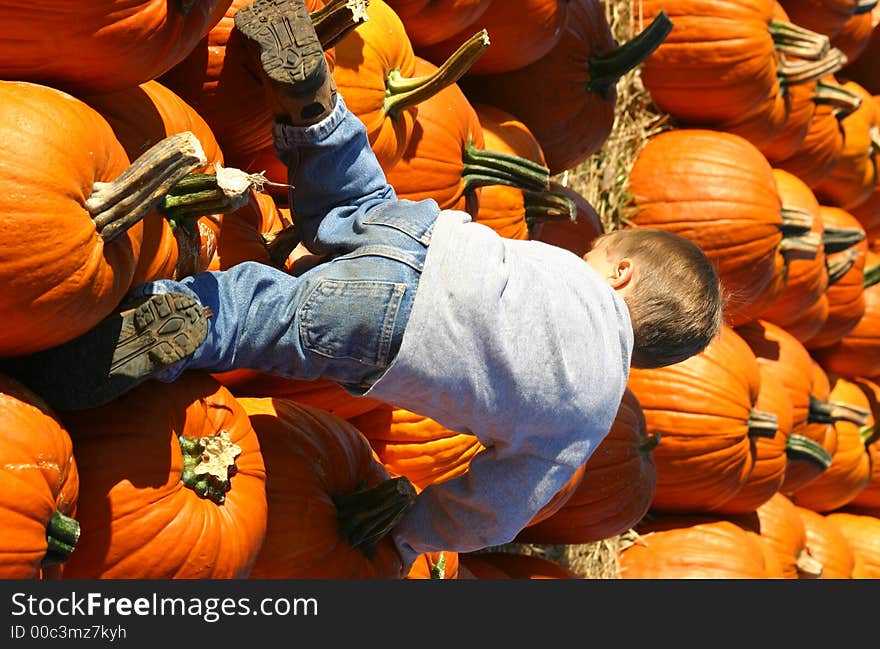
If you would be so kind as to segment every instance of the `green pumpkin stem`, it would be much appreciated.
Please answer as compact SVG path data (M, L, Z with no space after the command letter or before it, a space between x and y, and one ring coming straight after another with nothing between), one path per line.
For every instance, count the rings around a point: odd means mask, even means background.
M842 68L847 59L843 52L836 48L831 48L828 54L821 59L815 61L801 60L794 61L781 57L777 65L777 73L782 84L789 85L811 82L838 71Z
M784 236L779 245L779 249L787 261L794 259L814 259L819 253L822 243L821 235L817 232L808 232L808 233L796 236Z
M608 98L611 90L622 76L634 69L648 58L664 41L673 28L673 24L666 13L661 11L645 29L627 43L608 52L591 56L588 63L590 81L587 88L590 92L596 92L604 99Z
M826 34L821 34L789 22L773 19L768 26L774 42L775 49L780 52L803 59L816 60L824 58L828 54L830 47L830 39Z
M79 523L74 519L56 510L53 514L47 526L46 532L47 544L47 551L41 563L41 568L65 562L76 547L81 532Z
M877 0L857 0L856 6L853 15L858 15L871 12L877 4Z
M416 499L416 490L405 476L384 481L371 488L362 489L349 494L336 494L331 497L337 509L340 538L348 542L352 547L359 548L368 559L374 558L376 545L387 535L414 504Z
M833 424L839 421L847 421L860 426L864 425L867 421L871 413L867 410L860 407L848 404L821 400L810 394L810 402L808 418L808 423L822 423Z
M860 228L837 227L829 225L825 227L822 239L823 239L824 249L826 255L841 252L861 242L866 238L866 234L864 230Z
M862 443L866 446L868 446L880 439L880 428L877 427L876 423L872 423L871 425L865 425L860 428L859 432Z
M859 254L858 249L851 248L838 255L832 260L826 260L826 265L828 270L829 280L828 285L831 286L835 284L851 270L854 266Z
M205 173L189 174L169 190L159 206L160 210L175 227L187 227L192 234L195 221L200 217L212 214L227 214L235 211L246 205L250 198L250 189L265 182L265 178L260 174L248 174L237 169L219 167L216 173Z
M831 466L832 460L832 456L816 441L799 434L790 434L786 442L786 456L791 460L804 460L809 461L819 466L824 470Z
M446 567L445 553L440 551L440 556L435 564L431 566L430 571L430 579L446 579L445 573Z
M868 288L880 283L880 264L875 264L869 267L865 267L863 279L863 288Z
M384 102L384 112L394 120L405 109L414 106L435 95L441 90L458 81L486 50L490 43L487 30L483 29L467 40L431 74L414 77L404 77L398 69L391 70L386 79L386 96Z
M524 201L525 219L529 232L536 224L552 221L567 221L576 222L577 212L576 204L570 196L550 190L527 190L523 192Z
M778 419L776 414L757 410L752 408L747 423L750 437L773 438L778 431Z
M812 213L803 208L783 205L780 213L782 221L780 229L784 235L797 235L804 234L810 231L813 225L814 218Z
M109 183L94 182L92 195L84 202L100 236L107 243L114 241L159 205L169 190L190 172L208 164L200 143L193 133L186 131L167 137L156 144L139 157L118 177Z
M661 439L661 434L658 432L648 434L644 439L639 442L638 447L639 451L644 453L653 451L660 443Z
M221 505L225 500L225 494L231 489L231 478L237 470L235 459L241 452L241 448L232 442L228 431L223 430L216 434L199 438L188 438L181 435L178 439L183 459L183 469L181 475L181 481L200 496Z
M323 50L332 48L359 25L368 19L367 12L368 0L331 0L318 9L309 14L317 36Z
M819 80L815 89L813 99L814 103L821 105L828 105L832 107L835 118L842 119L856 110L861 106L862 100L861 96L837 83L830 83L824 80Z
M550 174L548 167L525 158L501 152L475 147L470 140L464 150L462 159L463 163L462 179L465 193L470 192L478 187L492 185L503 185L515 187L525 190L545 190L549 185Z

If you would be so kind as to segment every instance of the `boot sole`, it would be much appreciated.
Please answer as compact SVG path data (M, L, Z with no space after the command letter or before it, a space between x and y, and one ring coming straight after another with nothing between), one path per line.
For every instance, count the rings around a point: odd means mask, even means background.
M79 410L100 406L120 396L137 385L195 352L207 336L209 312L194 299L179 292L150 296L144 301L109 317L81 336L60 346L34 354L24 359L15 359L10 372L58 410Z
M251 46L258 50L264 73L274 82L286 87L287 91L295 95L306 94L320 87L324 80L324 54L305 4L300 0L257 0L251 4L239 9L234 16L235 27Z

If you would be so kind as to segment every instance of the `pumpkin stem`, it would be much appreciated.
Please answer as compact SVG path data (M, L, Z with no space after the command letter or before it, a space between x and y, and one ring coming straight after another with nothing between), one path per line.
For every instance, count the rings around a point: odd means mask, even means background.
M832 106L835 117L842 119L856 110L861 106L862 101L862 97L856 93L836 83L821 80L817 83L813 99L814 103Z
M41 567L62 563L66 561L75 548L80 535L80 525L76 520L56 510L53 514L47 526L47 551L41 563Z
M181 475L181 481L200 496L221 505L225 500L225 494L231 487L230 477L237 471L234 459L240 454L242 449L231 441L230 434L227 430L221 430L218 434L197 438L178 437L183 459L183 469Z
M777 51L804 59L815 60L823 58L827 55L830 48L830 38L826 35L805 28L789 22L773 19L768 26Z
M550 173L547 167L526 158L501 152L475 147L471 140L464 149L462 178L465 194L478 187L490 185L503 185L515 187L525 190L545 190L549 185Z
M863 288L868 288L877 284L880 283L880 264L877 264L864 268Z
M877 0L858 0L853 15L858 15L866 13L871 12L877 4Z
M752 407L747 423L749 430L749 437L773 438L778 431L778 419L776 414L757 410Z
M780 228L784 235L797 235L804 234L810 231L813 225L814 218L812 214L809 210L802 208L783 205L780 213L782 221Z
M859 253L854 247L846 250L843 254L837 255L834 259L830 261L826 259L826 264L829 276L828 286L833 285L849 272L855 264Z
M375 556L375 547L395 526L415 502L417 493L411 483L405 476L384 481L376 486L347 494L334 494L332 499L337 509L340 537L345 540L353 547L359 548L369 560Z
M286 260L301 241L301 237L297 227L294 225L290 225L279 230L262 234L262 238L270 259L274 265L280 268L284 268Z
M192 132L186 131L168 137L160 141L135 160L121 175L111 182L94 182L92 195L85 201L85 207L91 215L98 233L107 244L119 237L156 207L171 188L190 172L208 163L200 143Z
M861 427L859 432L862 443L867 446L877 441L880 437L880 428L877 428L876 423L872 423L871 425L865 425Z
M445 572L446 566L445 553L441 552L437 561L434 565L431 566L430 573L430 579L445 579Z
M225 214L233 212L246 205L250 197L249 190L255 185L260 184L265 180L261 174L249 174L237 169L218 166L215 173L190 173L167 192L158 208L174 227L185 227L193 234L195 221L200 217L212 214Z
M830 226L826 226L822 237L825 254L831 254L841 252L857 244L865 239L866 235L865 231L860 228L851 228Z
M398 68L391 70L386 78L386 88L383 109L394 120L404 110L418 104L435 95L441 90L458 81L484 52L490 43L487 30L483 29L467 40L431 74L407 78L403 76Z
M523 191L525 219L529 232L537 224L550 221L566 221L577 222L577 208L575 202L570 196L550 190L535 191L531 190Z
M673 28L673 24L664 11L660 11L651 23L640 33L627 43L608 52L590 57L588 65L590 81L587 87L589 91L598 93L603 99L608 99L611 89L615 87L617 82L623 75L632 70L650 56L664 41Z
M661 436L659 432L655 433L650 433L642 440L638 443L638 450L641 452L651 452L658 446L661 440Z
M808 418L808 423L820 423L833 424L839 421L847 421L860 426L864 425L871 413L867 410L857 406L837 402L823 401L810 394L810 402Z
M791 460L804 460L809 461L819 466L824 470L831 466L832 460L832 456L816 441L799 434L790 434L786 442L786 455Z
M817 232L810 232L797 236L784 236L781 241L779 247L781 252L787 260L798 259L814 259L819 253L822 243L821 235Z
M876 156L880 155L880 128L876 125L872 125L869 130L871 145L872 155ZM876 179L876 165L875 167L875 181Z
M782 84L789 85L815 81L825 76L839 71L847 61L846 55L840 50L832 47L828 54L821 59L814 61L801 60L793 61L786 58L784 54L780 55L777 65L777 73Z
M822 576L824 567L822 563L811 555L805 550L801 550L798 555L796 562L796 567L799 579L817 579Z
M368 19L366 8L370 5L368 0L331 0L322 7L309 14L319 41L324 51L333 47L361 23Z

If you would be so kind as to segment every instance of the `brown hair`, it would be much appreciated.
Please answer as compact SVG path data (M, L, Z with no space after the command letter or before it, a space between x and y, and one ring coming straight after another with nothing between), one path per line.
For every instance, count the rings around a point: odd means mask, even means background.
M633 368L655 368L675 364L703 351L712 339L719 334L724 323L724 306L726 299L715 267L700 247L689 239L664 230L648 228L626 228L601 235L608 253L619 258L628 257L633 260L636 279L632 289L625 297L634 330Z

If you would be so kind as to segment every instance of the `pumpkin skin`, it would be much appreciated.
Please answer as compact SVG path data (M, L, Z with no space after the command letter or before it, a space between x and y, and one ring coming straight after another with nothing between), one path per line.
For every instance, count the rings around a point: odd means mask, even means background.
M400 578L400 559L391 537L387 535L378 542L372 559L340 537L336 506L332 499L333 495L350 493L385 482L390 476L373 453L366 439L348 422L324 411L283 399L240 397L238 401L251 418L266 463L268 512L266 537L250 575L258 579L359 578Z
M853 579L875 579L880 578L880 511L874 510L869 512L855 513L842 511L827 514L826 519L838 528L848 541L853 551L854 558Z
M863 377L854 377L850 379L864 394L870 407L874 423L875 429L866 442L866 450L870 460L870 477L867 485L846 504L847 509L880 509L880 437L880 433L877 429L877 423L880 418L880 376L875 380L868 379Z
M802 343L818 332L824 322L821 318L804 318L804 308L813 305L823 297L828 285L828 271L825 261L824 245L818 253L810 258L793 258L788 262L784 288L780 294L768 307L760 313L760 319L768 321L781 327L797 338ZM781 169L773 169L773 173L782 203L783 209L799 210L813 217L811 233L821 238L824 233L824 224L821 217L819 203L811 189L802 181L791 173Z
M635 526L646 514L652 502L656 481L656 469L653 459L653 449L663 440L648 434L643 411L633 392L627 389L624 393L618 412L610 430L587 461L583 478L574 492L556 512L542 521L529 525L518 534L516 542L547 544L584 544L607 539L622 533Z
M180 3L163 0L101 0L85 4L54 0L37 4L5 3L0 9L0 42L11 44L0 56L0 78L8 80L24 80L41 83L73 92L109 92L139 85L162 74L185 57L218 20L231 0L210 0L192 4L188 11L183 11ZM46 34L52 34L52 47L47 47Z
M631 368L628 384L643 408L649 434L660 434L661 443L652 451L658 477L651 509L663 512L711 511L733 497L742 489L754 467L755 458L750 437L750 419L758 413L755 409L760 383L760 375L755 356L745 341L732 328L725 326L720 334L703 352L677 364L657 369Z
M236 211L223 215L222 224L218 237L217 250L219 269L224 270L245 261L257 261L264 264L276 266L275 262L270 256L264 235L276 232L292 225L279 211L271 194L251 190L248 202Z
M849 248L826 255L827 264L832 264L844 257L854 256L854 262L846 273L826 289L829 306L829 312L821 329L803 344L812 352L838 342L856 326L865 313L864 282L864 272L867 259L868 242L864 239ZM831 227L864 232L862 226L848 211L832 206L820 205L820 211L826 231Z
M873 94L880 94L880 72L877 68L876 62L880 56L880 30L876 29L876 21L880 20L880 11L875 7L872 14L875 26L872 30L868 40L858 58L851 58L840 72L840 77L860 84Z
M402 20L410 39L415 46L431 45L451 37L469 25L474 25L490 6L492 0L385 0Z
M848 61L856 61L866 49L871 40L875 25L880 21L880 11L875 7L869 12L857 13L853 15L844 23L842 27L831 39L831 45L842 51L846 56ZM846 74L840 75L845 78Z
M458 552L440 551L424 553L418 556L404 579L459 579L459 556Z
M487 29L493 45L471 67L469 74L480 75L502 73L524 67L536 61L549 52L558 41L561 36L570 2L557 0L507 0L499 3L491 2L479 18L449 37L432 45L419 48L418 55L439 65L458 48L460 44L480 29Z
M813 354L817 361L828 371L845 376L851 379L862 376L880 376L880 282L864 288L862 295L864 303L864 312L852 329L833 344L815 350ZM866 268L873 268L875 275L880 269L880 255L868 250L866 254Z
M3 233L0 248L0 283L4 288L0 302L4 322L0 336L0 357L24 355L62 344L87 331L109 314L127 293L138 258L143 232L143 223L137 223L115 241L105 244L84 204L92 194L94 182L111 182L130 166L128 156L105 120L88 105L61 91L34 83L2 81L0 85L0 229Z
M871 458L865 446L866 439L860 426L852 421L839 420L834 423L837 434L837 448L832 457L832 463L819 477L793 492L790 497L796 504L821 513L827 513L844 506L866 487L871 477ZM850 405L863 409L870 413L870 402L857 385L847 379L828 373L831 384L830 401ZM874 425L873 415L870 415L865 425L868 429Z
M783 242L781 201L771 166L757 148L742 137L718 131L682 128L663 132L649 139L634 161L629 178L629 188L633 213L630 220L634 227L656 227L681 235L697 244L715 264L721 280L731 297L727 311L727 320L733 327L752 320L783 292L786 261L781 248Z
M855 13L858 4L856 0L779 0L780 4L789 14L793 22L814 31L833 37L839 32Z
M836 525L827 520L826 516L805 508L795 505L795 509L802 519L806 533L806 548L808 553L822 565L822 573L819 579L851 579L855 563L853 551L847 539Z
M758 535L729 520L709 515L680 514L645 518L636 529L639 538L619 551L620 579L768 579L768 561L769 549Z
M0 458L0 526L4 531L0 546L0 579L33 579L41 577L41 564L47 553L47 529L55 511L70 517L75 517L79 491L79 474L70 438L62 423L40 397L7 375L0 374Z
M135 160L146 150L170 135L190 131L196 136L202 146L208 165L192 171L196 173L214 173L218 165L223 165L224 158L212 130L201 116L173 91L156 81L151 80L139 86L101 95L85 95L81 99L101 114L108 122L131 160ZM216 233L207 223L215 219L219 221L221 215L206 215L198 219L196 226L200 235L193 238L177 236L166 217L155 210L145 216L143 221L144 233L139 257L132 280L132 286L159 279L179 279L208 269L216 250Z
M148 380L119 398L99 408L65 413L64 419L73 440L81 481L77 513L83 534L65 569L64 578L109 579L223 579L248 577L266 533L266 473L257 437L245 412L231 393L205 372L188 371L171 384ZM240 448L222 504L198 493L184 483L184 448L177 436L221 442L226 434L229 442L221 445L234 452L231 443Z
M581 579L578 575L565 566L555 561L539 556L505 552L487 552L460 554L459 561L476 579L531 579L535 580L550 579Z

